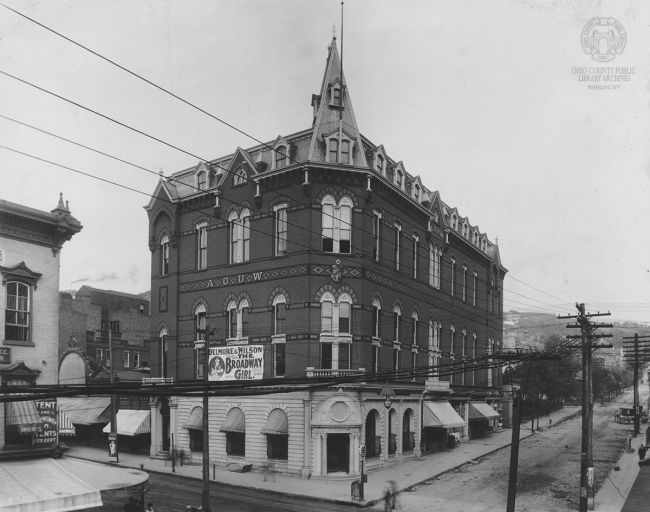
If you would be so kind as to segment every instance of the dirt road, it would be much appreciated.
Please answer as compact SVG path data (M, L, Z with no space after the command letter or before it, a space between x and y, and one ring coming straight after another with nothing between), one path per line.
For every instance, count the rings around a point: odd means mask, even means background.
M523 440L520 446L516 508L517 512L538 511L568 512L578 510L579 498L581 429L581 416L547 428L542 417L539 422L546 428ZM506 509L510 449L506 448L430 481L414 490L400 495L398 509L415 512L424 510L478 512ZM615 423L613 417L618 407L632 407L632 392L628 391L616 400L594 408L593 452L595 469L595 484L598 489L624 451L627 437L632 431L632 426ZM647 386L646 391L641 397L641 404L647 403ZM530 428L530 423L522 428Z

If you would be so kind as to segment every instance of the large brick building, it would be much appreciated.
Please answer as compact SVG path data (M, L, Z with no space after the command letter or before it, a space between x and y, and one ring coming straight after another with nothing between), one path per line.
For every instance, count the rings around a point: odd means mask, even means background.
M365 375L367 381L260 396L210 397L209 436L211 462L223 464L235 462L274 467L278 471L317 476L360 472L359 447L366 446L368 470L445 447L467 435L482 435L495 424L502 376L488 364L491 354L502 347L502 283L506 270L501 263L497 246L455 208L448 205L401 162L359 133L334 39L330 46L321 91L312 97L312 127L181 171L160 181L148 206L152 260L152 334L151 375L182 380L203 378L203 332L210 329L210 380L277 379L278 386L288 379ZM202 447L201 398L152 399L152 457L169 450L172 435L176 446L199 460ZM386 401L384 383L389 382L390 400Z
M0 200L0 272L2 279L0 290L0 301L3 311L0 317L0 382L2 386L42 384L56 384L58 380L58 306L60 254L63 244L83 228L71 214L61 197L57 206L51 213L6 201ZM24 450L32 450L51 445L56 438L56 399L0 403L0 458Z

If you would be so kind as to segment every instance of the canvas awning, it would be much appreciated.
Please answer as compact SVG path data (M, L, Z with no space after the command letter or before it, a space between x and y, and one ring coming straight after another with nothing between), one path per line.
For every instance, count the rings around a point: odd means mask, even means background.
M219 430L223 432L240 433L245 433L245 418L243 412L238 408L232 408L229 412L223 424Z
M76 432L75 428L71 420L59 406L58 415L57 413L58 423L58 434L61 438L61 436L75 436Z
M21 433L36 432L41 422L40 415L33 400L6 402L6 417L5 424L7 429L17 431Z
M49 458L43 459L28 459L0 462L0 481L2 485L0 496L0 511L5 512L56 512L78 510L102 506L100 491L123 490L133 491L144 488L150 478L146 471L113 467L84 460L65 457L57 460Z
M120 435L133 436L143 434L147 434L151 432L150 425L150 410L134 410L122 409L118 411L116 419L117 427L117 434ZM103 432L108 433L112 433L112 426L110 422L103 428Z
M471 402L469 410L469 420L480 419L492 419L500 416L500 414L489 405L483 402Z
M465 425L465 421L453 408L449 402L445 401L434 402L428 401L424 402L422 423L423 427L434 427L445 428L462 427Z
M191 412L188 418L183 425L183 429L198 430L203 430L203 408L197 405Z
M106 424L110 418L110 397L58 397L58 408L68 417L73 424L81 425Z
M262 434L281 435L288 435L288 419L287 415L283 410L279 409L274 409L269 415L265 425L261 431Z

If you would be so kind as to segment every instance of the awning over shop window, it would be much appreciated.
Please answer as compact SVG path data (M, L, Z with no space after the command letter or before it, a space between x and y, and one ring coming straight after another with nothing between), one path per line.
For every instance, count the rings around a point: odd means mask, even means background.
M63 412L70 420L74 425L82 425L105 424L110 420L110 397L59 397L58 402L59 410Z
M191 412L188 418L183 425L183 429L196 430L203 430L203 408L197 405Z
M33 400L24 401L6 402L6 427L10 430L17 431L21 433L36 432L41 422L40 415Z
M453 408L448 401L436 402L425 401L423 409L423 427L434 427L445 428L462 427L466 424L463 419Z
M220 431L224 432L241 433L245 433L245 418L243 412L238 408L232 408L229 412L220 430Z
M75 428L69 417L65 413L59 406L58 415L58 434L60 437L65 436L75 436L76 432Z
M120 435L132 436L150 433L150 410L134 410L122 409L118 411L116 419L117 427L117 434ZM110 422L103 428L103 432L108 433L112 432L112 426Z
M500 416L500 414L489 405L483 402L471 402L469 410L469 420L478 419L492 419Z
M286 413L281 409L274 409L269 415L266 423L264 427L261 431L262 434L281 435L288 435L288 418Z

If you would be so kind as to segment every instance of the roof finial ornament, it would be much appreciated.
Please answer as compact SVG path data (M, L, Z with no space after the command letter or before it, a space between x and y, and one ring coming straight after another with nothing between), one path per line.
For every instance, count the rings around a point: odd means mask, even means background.
M336 40L336 26L334 22L332 25L332 36L333 40Z

